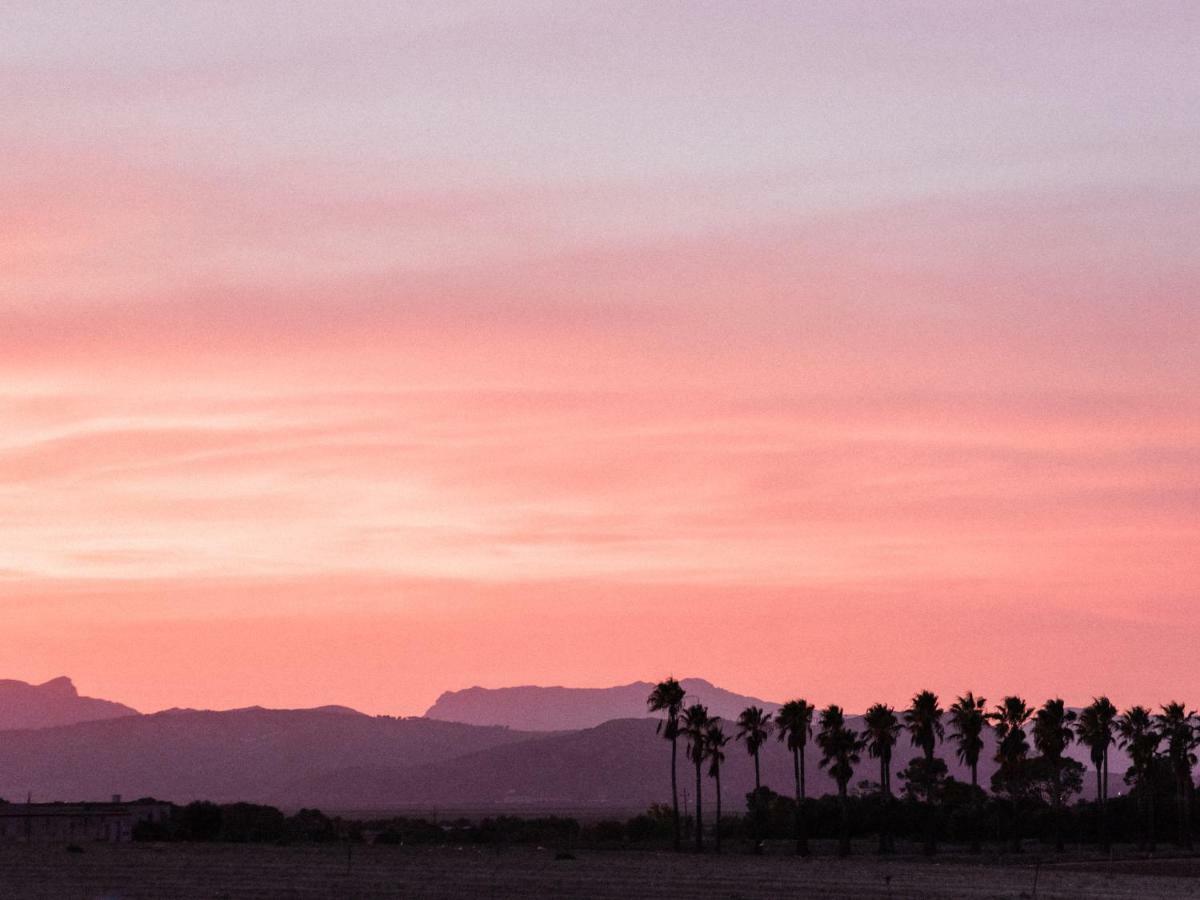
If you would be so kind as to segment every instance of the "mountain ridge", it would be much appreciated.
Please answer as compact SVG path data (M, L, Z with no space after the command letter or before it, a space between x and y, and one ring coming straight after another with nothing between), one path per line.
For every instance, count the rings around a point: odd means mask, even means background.
M636 681L628 684L599 688L526 685L497 688L473 687L461 690L443 692L425 714L426 718L480 725L502 725L523 730L535 731L570 730L593 727L614 719L647 717L646 698L655 686L651 681ZM757 705L772 713L780 703L725 690L702 678L691 677L679 680L690 702L704 703L712 715L732 720L748 705Z
M140 715L139 711L122 703L80 695L72 680L64 675L39 684L32 684L14 679L0 679L0 730L42 728Z

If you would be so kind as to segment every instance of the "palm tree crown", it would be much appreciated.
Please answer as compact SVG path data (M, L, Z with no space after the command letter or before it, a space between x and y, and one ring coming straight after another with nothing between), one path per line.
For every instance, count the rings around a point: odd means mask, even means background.
M778 730L778 739L785 742L789 751L798 751L803 752L812 733L812 721L815 709L805 699L787 701L776 713L775 724Z
M1076 719L1076 713L1072 710L1066 710L1063 699L1058 698L1049 700L1037 712L1034 719L1033 732L1035 746L1044 757L1051 760L1059 760L1073 741L1075 734L1072 726Z
M1080 742L1089 748L1091 761L1099 769L1103 768L1109 746L1114 743L1114 725L1117 714L1116 708L1107 697L1098 697L1080 712L1076 728Z
M738 728L736 739L745 741L749 754L756 756L772 731L772 715L761 708L752 705L741 712L737 721Z
M708 727L711 721L707 708L703 705L698 703L690 706L683 710L679 722L680 733L687 741L685 754L690 761L698 766L706 759L706 742Z
M994 722L998 741L996 758L998 762L1011 764L1024 759L1028 752L1029 746L1024 727L1034 712L1021 697L1007 695L988 716Z
M1197 759L1193 752L1200 742L1200 736L1197 732L1197 719L1195 711L1188 711L1182 703L1173 702L1161 707L1161 712L1154 717L1163 740L1167 746L1167 756L1174 771L1190 780L1192 768L1196 765Z
M1138 705L1130 708L1116 720L1115 725L1118 738L1118 746L1128 751L1133 769L1136 777L1144 776L1150 769L1162 739L1162 735L1156 729L1153 715L1146 707Z
M854 766L861 762L860 753L864 745L857 732L846 725L844 710L836 705L830 705L821 711L819 719L819 730L815 739L823 754L819 764L822 768L826 768L839 784L839 788L844 791L845 786L853 775Z
M950 739L957 744L956 756L961 763L973 768L978 765L979 757L984 745L983 733L987 725L987 716L985 712L986 700L981 697L975 697L971 691L955 699L948 711L951 728Z
M939 705L939 700L936 694L927 690L920 692L913 697L910 707L904 712L905 725L911 736L912 745L921 748L927 759L932 757L936 743L944 739L944 728L941 720L944 712Z
M682 709L685 696L685 691L678 681L670 676L662 682L658 683L647 698L647 705L650 712L667 712L666 718L659 721L658 730L669 740L677 736L679 715Z
M709 720L704 734L703 743L705 757L709 763L708 774L712 777L718 777L720 769L726 759L724 749L730 740L729 736L725 733L723 723L719 717L714 717Z
M893 709L885 704L880 703L870 707L864 715L864 737L869 755L880 760L885 766L890 762L893 748L897 742L902 727ZM887 790L888 785L884 784L880 786Z

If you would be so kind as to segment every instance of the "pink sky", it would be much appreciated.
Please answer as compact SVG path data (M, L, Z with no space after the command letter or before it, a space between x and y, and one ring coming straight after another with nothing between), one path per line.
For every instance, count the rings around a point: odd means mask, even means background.
M1193 641L1200 622L1200 249L1200 69L1192 44L1200 19L1194 3L916 4L539 3L287 4L16 3L0 33L0 534L0 591L7 678L74 677L83 690L143 707L348 704L373 712L419 714L444 689L537 682L601 686L676 672L778 700L797 694L858 708L924 688L1084 699L1105 690L1121 703L1200 698Z

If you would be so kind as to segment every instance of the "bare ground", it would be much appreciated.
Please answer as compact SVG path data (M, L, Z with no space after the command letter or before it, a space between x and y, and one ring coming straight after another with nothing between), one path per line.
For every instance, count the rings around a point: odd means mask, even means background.
M536 849L356 847L348 867L345 846L287 847L244 845L88 845L82 853L69 853L61 847L0 846L0 898L131 900L137 898L444 898L458 897L655 898L1029 898L1200 898L1200 859L1124 860L1112 863L1096 858L1070 857L1060 861L947 855L935 861L910 856L880 860L865 852L846 861L822 856L804 860L784 855L752 856L731 853L720 857L632 851L580 851L573 860L556 860L554 852Z

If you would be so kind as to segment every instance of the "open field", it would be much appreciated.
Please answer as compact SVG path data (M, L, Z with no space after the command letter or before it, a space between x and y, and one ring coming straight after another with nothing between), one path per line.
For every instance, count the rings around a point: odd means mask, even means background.
M846 861L820 856L806 861L783 855L754 856L727 854L722 857L628 851L583 851L573 860L556 860L552 852L530 848L419 849L392 847L355 847L349 871L345 846L287 847L244 845L89 845L83 853L69 853L60 847L0 846L0 896L7 898L78 898L82 900L149 898L445 898L452 897L683 898L748 898L789 896L835 898L1127 898L1200 896L1200 859L1107 862L1079 857L1042 864L1035 877L1035 857L1011 862L948 855L937 862L905 856L882 861L866 853Z

